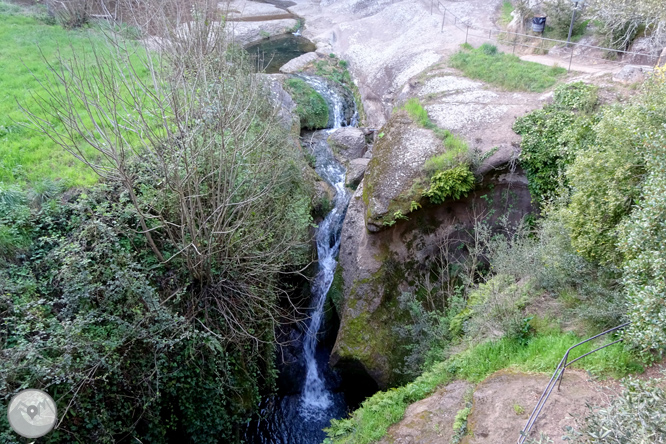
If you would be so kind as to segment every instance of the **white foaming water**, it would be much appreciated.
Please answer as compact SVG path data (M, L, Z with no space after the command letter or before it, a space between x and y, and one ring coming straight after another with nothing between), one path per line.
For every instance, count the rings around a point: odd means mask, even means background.
M304 357L306 364L306 378L301 397L300 411L303 416L321 418L331 405L331 395L325 385L316 358L317 334L322 324L324 304L333 279L337 263L336 258L339 252L341 231L348 204L351 196L345 187L345 169L336 160L326 140L331 130L321 131L314 147L314 151L317 161L316 171L326 182L335 188L336 192L333 209L320 224L316 237L318 260L318 271L312 286L311 316L304 342ZM325 98L331 110L332 129L342 128L344 117L344 103L342 98L328 87L323 79L309 76L303 76L304 80Z
M304 357L306 364L306 378L301 397L301 412L306 416L321 416L331 404L330 395L322 379L315 356L317 341L317 333L320 329L323 318L323 310L326 297L332 283L337 263L336 259L340 244L340 233L350 195L344 187L345 171L338 163L327 165L325 175L320 172L321 176L328 182L330 178L334 178L334 182L330 182L336 189L335 207L326 217L319 227L316 238L318 257L318 272L314 280L312 288L311 316L304 343Z
M336 190L333 209L319 225L315 240L318 254L318 271L311 284L310 316L304 338L301 356L303 360L305 376L298 392L264 400L261 416L246 430L246 442L253 444L319 444L326 438L323 429L329 426L331 419L343 418L347 412L347 406L343 394L336 390L340 382L327 366L327 350L317 347L317 335L324 321L324 304L337 266L336 259L339 251L342 226L351 195L344 186L346 171L336 160L326 140L332 131L345 125L356 126L357 112L345 123L345 111L347 106L354 106L353 102L345 103L345 99L339 96L337 88L317 76L299 76L322 95L330 108L329 125L332 129L316 131L306 138L311 141L310 148L316 159L316 172Z
M330 110L329 127L335 129L343 126L347 126L349 123L344 121L344 115L345 103L343 98L332 89L326 80L320 77L305 75L299 75L303 80L325 99Z

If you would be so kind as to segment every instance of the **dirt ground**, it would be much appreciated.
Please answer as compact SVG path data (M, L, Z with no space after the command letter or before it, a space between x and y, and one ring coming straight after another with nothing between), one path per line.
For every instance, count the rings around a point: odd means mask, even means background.
M550 375L521 373L504 370L493 374L474 388L472 411L468 418L468 433L463 439L462 444L503 444L516 442L529 417L550 379ZM449 444L453 433L453 424L456 413L464 407L464 393L473 386L463 381L457 381L442 388L431 396L410 406L403 420L391 427L387 435L379 444ZM576 427L577 421L582 420L588 411L587 405L607 405L615 394L615 390L599 383L582 371L568 370L565 374L560 390L554 389L534 427L531 437L537 437L544 432L555 444L567 442L561 439L565 433L564 428L568 426Z
M463 440L463 444L491 444L516 442L530 414L533 410L550 379L548 375L517 373L501 371L491 376L477 386L473 398L473 408L468 420L468 430L470 434ZM614 394L614 391L596 382L584 372L569 370L565 373L560 390L556 388L552 393L533 428L532 437L538 437L541 432L545 434L556 443L565 443L562 437L565 433L565 427L569 426L576 427L576 421L582 421L588 411L587 405L607 405Z
M473 384L463 381L456 381L440 389L433 395L409 406L405 415L405 419L391 427L386 437L379 442L379 444L449 444L453 435L452 427L456 413L465 406L464 398L467 391L473 389Z

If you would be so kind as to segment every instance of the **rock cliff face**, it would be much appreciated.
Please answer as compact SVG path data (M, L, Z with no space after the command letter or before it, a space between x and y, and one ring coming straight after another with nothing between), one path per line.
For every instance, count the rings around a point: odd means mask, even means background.
M382 388L401 383L401 375L396 371L403 365L406 350L395 328L411 321L410 315L400 308L399 297L402 292L415 292L417 280L427 274L446 239L457 239L458 244L451 247L461 255L466 251L456 249L469 235L476 221L483 219L492 225L505 214L514 222L532 210L525 174L516 165L518 136L510 130L515 117L542 105L547 96L491 91L485 85L459 77L448 68L434 66L408 82L397 100L419 97L433 122L463 138L481 156L488 153L486 160L475 170L478 180L475 190L466 197L436 205L423 198L423 169L426 159L447 151L442 142L432 131L416 125L405 111L395 110L385 125L377 131L371 157L362 181L352 197L343 229L338 273L341 277L337 310L340 315L340 327L330 363L344 373L370 377Z
M438 254L443 238L465 239L476 219L485 214L492 225L500 215L509 213L514 222L530 210L530 197L524 175L519 169L511 171L506 163L504 168L489 173L475 191L466 198L437 205L426 206L410 215L408 220L400 220L394 225L374 233L366 229L366 215L370 213L363 200L367 176L353 195L343 227L341 252L339 258L339 270L343 278L343 298L338 304L341 321L336 343L331 358L331 364L344 372L352 374L366 374L372 377L381 389L400 382L400 376L396 371L403 363L405 353L395 327L409 321L409 315L400 308L398 297L403 291L415 291L415 279L431 268L431 260Z
M525 177L515 163L519 138L511 129L515 117L542 106L546 96L490 90L485 84L463 78L440 61L455 51L466 36L452 27L441 30L441 15L431 14L429 2L406 0L371 2L360 0L332 0L325 1L297 0L290 11L307 19L304 34L316 42L319 56L334 52L348 61L363 98L368 124L376 129L374 143L366 154L361 133L350 128L332 135L330 140L348 168L347 184L352 187L357 186L345 221L336 284L331 302L342 321L330 362L341 371L373 380L381 389L400 382L398 370L404 362L404 349L395 328L411 319L400 307L398 299L402 292L415 290L417 279L429 270L442 242L447 237L464 239L482 214L491 225L499 217L508 213L515 221L531 209ZM418 97L434 123L464 139L470 147L482 154L492 149L494 153L475 171L480 178L474 191L465 198L434 205L423 198L417 183L427 159L445 151L442 141L429 130L415 125L406 113L395 110L410 97ZM487 17L484 11L501 3L467 0L449 5L459 17Z

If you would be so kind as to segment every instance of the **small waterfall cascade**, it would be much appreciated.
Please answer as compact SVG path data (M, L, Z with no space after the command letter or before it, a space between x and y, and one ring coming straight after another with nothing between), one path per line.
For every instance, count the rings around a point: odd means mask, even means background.
M321 429L328 427L331 418L343 418L348 410L343 394L334 389L336 377L328 366L328 351L318 347L318 335L323 324L326 297L333 281L340 245L342 227L351 195L345 186L346 170L336 159L326 140L334 129L356 124L356 110L350 113L348 100L342 97L322 78L309 75L298 75L325 99L330 109L329 129L316 131L310 135L312 153L316 159L316 171L322 179L334 188L336 193L333 203L333 208L319 225L315 238L318 257L317 273L311 283L311 300L303 338L301 356L304 368L304 379L299 392L268 399L261 407L260 421L250 424L246 436L246 442L254 444L320 444L326 436Z
M327 410L331 403L330 396L326 389L319 370L315 354L317 342L317 334L321 326L325 300L333 280L340 244L340 235L347 207L351 196L345 187L345 179L346 171L335 159L326 139L331 130L324 130L321 138L317 142L314 148L316 160L316 171L327 183L335 188L336 194L334 202L334 207L319 226L316 238L318 258L318 272L313 282L310 312L310 323L306 332L304 344L304 357L306 364L306 378L302 394L301 410L304 415L309 416L318 415ZM340 128L343 122L343 104L338 95L333 95L338 99L333 101L334 106L332 110L333 129ZM316 91L320 85L314 77L305 79Z
M303 80L325 99L330 109L329 124L329 128L335 129L347 126L356 126L358 122L358 114L355 106L353 106L353 115L350 117L346 117L345 112L349 107L347 100L332 87L332 83L321 77L303 74L297 76Z

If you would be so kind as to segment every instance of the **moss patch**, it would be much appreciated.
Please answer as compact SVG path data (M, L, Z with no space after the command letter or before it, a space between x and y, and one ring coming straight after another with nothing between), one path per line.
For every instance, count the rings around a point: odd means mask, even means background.
M341 312L344 295L344 289L343 268L339 262L335 271L333 280L330 288L328 292L327 297L339 315Z
M305 82L301 79L295 78L290 78L285 83L286 90L290 94L297 105L296 112L300 119L301 125L301 129L309 129L311 130L325 128L328 126L329 118L329 110L324 98Z
M354 314L348 313L341 325L339 334L338 353L341 359L360 361L374 376L379 375L385 377L383 383L390 386L407 382L405 376L396 372L403 365L406 354L406 345L396 332L395 327L411 321L408 313L399 306L398 297L400 293L400 285L406 282L406 266L387 254L380 269L369 278L355 281L346 302L346 309ZM375 299L381 299L375 310L370 312L365 305L359 304L360 300Z

